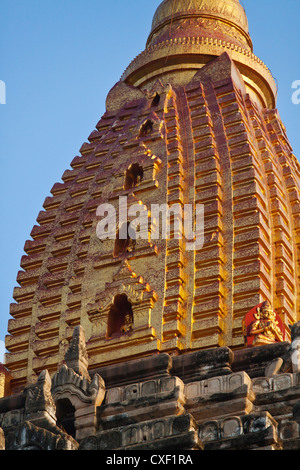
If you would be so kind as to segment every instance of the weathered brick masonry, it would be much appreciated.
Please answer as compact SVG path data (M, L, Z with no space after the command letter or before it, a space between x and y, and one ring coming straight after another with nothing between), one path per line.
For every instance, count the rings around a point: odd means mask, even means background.
M293 153L276 107L276 86L270 71L254 54L245 11L237 0L164 0L155 13L146 49L134 59L107 97L106 111L62 177L62 182L54 184L25 246L8 327L6 364L0 370L0 448L13 449L183 450L220 449L299 449L299 426L300 370L297 353L299 311L300 229L300 165ZM127 197L127 205L137 204L148 213L148 236L138 240L98 239L97 226L101 218L97 209L103 204L112 204L119 219L121 198ZM194 249L187 249L188 240L171 219L169 237L153 238L156 223L151 216L153 204L204 206L203 245ZM246 347L245 336L258 337L257 346ZM252 311L256 322L256 330L247 322Z

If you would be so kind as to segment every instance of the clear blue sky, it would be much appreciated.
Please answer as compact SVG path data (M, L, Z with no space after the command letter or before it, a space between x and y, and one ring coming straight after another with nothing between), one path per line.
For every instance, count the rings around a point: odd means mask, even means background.
M88 137L105 110L105 98L111 87L116 83L131 60L144 49L154 12L161 0L0 0L1 23L0 38L0 79L6 83L6 105L0 105L0 156L1 160L0 187L1 220L0 243L1 248L0 321L0 342L4 340L9 316L9 309L25 241L30 238L30 233L43 203L54 183L60 181L63 173ZM300 79L299 0L242 0L248 16L255 54L263 60L271 70L278 83L278 107L296 155L300 158L300 105L293 105L291 99L293 81Z

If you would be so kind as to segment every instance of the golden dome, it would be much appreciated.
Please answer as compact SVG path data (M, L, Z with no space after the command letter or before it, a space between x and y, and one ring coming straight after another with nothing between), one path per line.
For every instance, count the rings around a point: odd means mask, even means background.
M252 42L249 33L247 16L243 7L238 0L164 0L159 6L154 14L151 32L148 39L147 46L154 44L164 39L168 39L176 37L178 32L183 28L193 30L194 36L199 36L199 32L210 31L214 38L219 37L220 39L233 41L239 45L248 48L252 50Z
M158 7L153 18L151 31L148 38L145 50L132 61L122 75L122 80L127 84L141 89L150 88L158 78L164 83L170 83L175 86L189 83L195 73L214 58L220 56L226 52L235 63L244 81L247 91L255 101L259 107L272 109L276 107L277 89L275 81L269 69L253 52L252 42L249 34L248 21L244 8L238 0L164 0Z

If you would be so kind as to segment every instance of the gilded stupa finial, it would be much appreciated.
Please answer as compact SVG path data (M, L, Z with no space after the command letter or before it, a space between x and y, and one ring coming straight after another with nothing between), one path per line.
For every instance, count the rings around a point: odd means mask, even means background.
M163 0L156 10L153 19L145 50L134 59L125 71L121 79L128 85L133 86L142 90L151 87L158 77L164 82L174 85L184 85L190 82L199 69L203 67L214 57L218 57L226 53L237 67L244 81L247 91L255 101L259 107L272 109L276 108L277 87L274 79L269 69L259 58L254 55L252 41L250 36L246 12L239 0Z

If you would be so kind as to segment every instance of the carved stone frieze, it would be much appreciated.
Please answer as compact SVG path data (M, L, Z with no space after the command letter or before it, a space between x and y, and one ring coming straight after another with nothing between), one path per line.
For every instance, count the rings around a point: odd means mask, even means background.
M6 437L6 450L78 450L78 444L71 436L59 434L55 434L45 429L37 427L31 422L26 421L8 433Z
M53 398L56 401L62 398L69 398L75 407L85 404L93 404L97 407L102 402L105 392L105 385L103 379L97 374L95 374L91 382L78 374L72 369L63 364L57 373L52 377L52 386L51 390Z
M191 415L186 414L181 416L174 416L158 418L106 431L100 433L94 437L89 437L81 442L80 446L80 450L109 450L113 449L132 450L150 450L154 449L159 450L176 450L179 448L189 450L199 450L203 447L198 435L198 431L196 423Z
M55 427L56 423L55 404L51 392L51 379L47 370L42 371L36 383L28 386L27 391L25 405L25 420L35 423L43 428L48 427Z
M79 325L74 328L73 335L72 339L70 343L67 351L65 355L65 361L68 367L74 370L78 374L84 377L88 380L91 380L88 371L88 355L86 350L85 333L83 328Z
M259 447L268 450L276 450L281 449L281 442L277 433L277 423L267 411L262 413L252 414L240 417L236 416L229 417L224 419L207 421L199 426L199 435L204 445L204 450L237 450L242 448L255 449Z
M91 378L88 372L88 357L85 342L85 336L83 328L79 326L74 328L73 336L65 356L65 364L63 364L52 378L51 393L57 408L61 402L64 408L66 400L74 410L74 424L77 441L88 435L94 435L96 428L96 408L101 405L106 392L104 380L96 372L91 380ZM75 368L71 368L72 364Z

